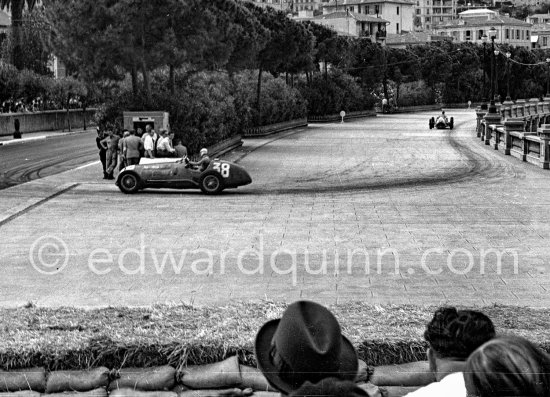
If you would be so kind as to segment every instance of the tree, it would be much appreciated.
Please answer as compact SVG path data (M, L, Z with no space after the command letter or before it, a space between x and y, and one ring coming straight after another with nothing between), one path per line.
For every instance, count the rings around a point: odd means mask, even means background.
M6 9L11 10L12 18L12 39L13 45L12 60L17 69L20 70L24 68L23 59L23 54L21 38L21 28L23 24L23 11L26 4L29 10L33 9L36 3L36 0L0 0L0 9Z
M43 75L52 75L51 71L48 66L51 56L47 45L50 30L45 20L43 10L36 7L34 10L24 12L23 23L20 30L21 42L21 55L22 69L28 69ZM14 44L12 36L8 36L5 40L1 41L0 48L1 58L5 60L11 60L13 56L13 50Z

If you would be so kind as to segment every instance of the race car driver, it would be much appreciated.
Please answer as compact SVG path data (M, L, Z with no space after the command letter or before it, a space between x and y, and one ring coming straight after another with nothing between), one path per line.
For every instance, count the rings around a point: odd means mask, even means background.
M201 158L196 162L194 162L187 160L187 164L188 164L198 169L202 172L207 169L210 163L210 159L208 156L208 151L205 147L200 150L200 154Z

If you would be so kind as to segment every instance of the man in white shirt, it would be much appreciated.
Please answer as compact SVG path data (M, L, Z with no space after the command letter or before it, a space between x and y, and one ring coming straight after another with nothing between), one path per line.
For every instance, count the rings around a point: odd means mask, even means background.
M411 393L407 394L408 397L435 397L439 396L450 397L466 397L467 393L463 373L469 355L486 342L495 336L494 326L491 320L481 312L470 310L462 310L458 311L454 308L441 308L436 311L432 320L428 325L424 337L430 346L427 353L430 369L433 373L436 381Z
M145 157L151 158L155 158L155 148L158 137L154 130L152 128L151 124L147 124L146 127L146 131L144 134L144 139L143 141L145 153Z
M157 157L175 157L176 152L172 145L172 139L174 135L173 132L169 133L165 130L161 130L161 137L157 145Z

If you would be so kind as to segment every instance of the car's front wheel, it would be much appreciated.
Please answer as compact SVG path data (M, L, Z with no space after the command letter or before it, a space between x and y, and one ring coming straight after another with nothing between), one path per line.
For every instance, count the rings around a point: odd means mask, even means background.
M131 173L127 173L122 175L119 181L118 185L120 190L125 193L128 194L136 193L140 188L140 180L135 174Z
M208 172L201 176L200 181L200 187L202 192L209 195L213 194L217 194L221 192L224 188L223 181L219 174L212 172Z

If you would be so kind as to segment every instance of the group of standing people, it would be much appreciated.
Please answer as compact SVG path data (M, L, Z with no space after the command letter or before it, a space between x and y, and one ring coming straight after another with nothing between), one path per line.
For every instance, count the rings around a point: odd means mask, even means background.
M96 143L99 150L99 155L103 169L104 179L114 179L114 174L115 170L121 170L125 167L132 165L139 164L141 158L176 157L185 158L187 155L187 149L179 139L174 140L174 132L162 129L158 135L154 130L152 124L147 124L144 133L142 129L118 131L111 129L105 132L97 128L97 132Z

